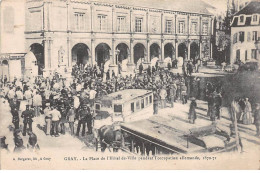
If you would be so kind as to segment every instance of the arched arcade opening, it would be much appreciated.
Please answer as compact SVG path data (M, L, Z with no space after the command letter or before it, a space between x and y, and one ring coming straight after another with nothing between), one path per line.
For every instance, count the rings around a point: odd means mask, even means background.
M89 49L87 45L83 43L79 43L74 46L73 45L72 52L72 63L77 64L78 66L82 64L83 65L87 64L89 61L90 50Z

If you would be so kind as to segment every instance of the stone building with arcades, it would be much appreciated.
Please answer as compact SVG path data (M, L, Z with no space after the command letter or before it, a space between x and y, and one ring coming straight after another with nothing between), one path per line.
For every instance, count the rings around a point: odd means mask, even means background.
M164 59L169 58L183 57L185 60L208 59L212 59L212 49L211 40L213 29L213 16L207 9L213 7L200 0L189 0L185 1L175 0L166 0L162 1L154 0L142 0L138 1L120 0L26 0L25 9L25 46L26 52L31 51L35 56L36 61L28 62L37 64L38 70L38 74L50 74L62 67L69 72L74 64L83 65L89 64L93 65L102 66L108 65L110 69L117 71L119 64L125 64L123 71L133 72L136 67L142 62L146 68L151 63L152 58L158 58L161 66L165 66ZM30 71L32 68L25 65L25 71ZM25 64L27 60L32 59L25 55Z

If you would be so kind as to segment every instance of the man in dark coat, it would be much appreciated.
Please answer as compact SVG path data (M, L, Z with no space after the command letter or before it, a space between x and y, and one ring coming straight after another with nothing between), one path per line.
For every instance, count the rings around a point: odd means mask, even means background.
M14 135L14 141L15 145L14 152L20 152L25 149L25 147L23 143L23 140L20 135L20 130L15 130Z
M78 112L78 125L77 129L76 136L79 136L79 131L80 133L81 124L83 127L82 132L82 136L85 136L85 130L86 126L87 118L88 111L86 106L81 107L83 108Z
M222 99L220 94L217 94L214 99L216 112L216 116L219 120L220 118L220 110L222 103Z
M148 76L151 76L151 66L149 65L147 69L147 72Z
M142 62L139 66L139 74L142 74L143 68Z
M12 111L11 109L12 117L13 115L12 122L14 125L15 129L19 129L19 114L17 108L14 108Z
M26 110L22 112L22 113L21 117L24 118L23 124L24 122L23 132L23 136L27 136L26 135L27 124L29 127L29 131L32 131L32 124L33 120L31 119L35 116L33 116L33 112L29 109L29 105L26 105Z
M91 105L87 105L87 112L86 119L88 131L87 133L90 134L92 134L92 120L93 120L90 108L89 106Z

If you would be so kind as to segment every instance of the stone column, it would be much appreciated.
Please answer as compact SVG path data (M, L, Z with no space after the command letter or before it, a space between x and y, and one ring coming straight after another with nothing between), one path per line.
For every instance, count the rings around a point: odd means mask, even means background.
M202 56L202 40L200 40L199 43L199 57L201 60Z
M91 40L91 63L92 65L96 64L95 57L95 40L93 37Z
M117 76L118 72L118 65L114 62L117 62L115 60L116 56L115 47L115 38L112 38L112 50L110 51L112 51L110 55L110 67L109 65L111 73L112 71L113 70ZM112 73L109 74L112 75Z
M175 43L175 56L177 60L178 57L178 40L176 38Z
M93 27L94 23L94 7L92 3L91 2L91 7L90 5L91 11L91 30L92 34L94 30L94 25Z
M134 48L133 43L134 39L132 37L130 40L130 56L129 54L130 58L129 56L127 67L128 65L128 70L127 71L131 73L133 73L135 68L134 59Z
M189 61L190 59L190 40L188 40L188 48L187 55L188 53L187 58Z
M148 35L147 42L147 57L146 62L151 62L150 51L150 39Z
M67 61L68 59L68 63L67 67L70 68L72 67L72 62L71 51L71 47L70 49L71 45L71 41L70 34L69 35L67 38L67 59L68 57Z

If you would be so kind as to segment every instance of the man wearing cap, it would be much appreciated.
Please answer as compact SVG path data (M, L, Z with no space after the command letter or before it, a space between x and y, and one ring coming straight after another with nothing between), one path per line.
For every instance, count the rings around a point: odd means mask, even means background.
M21 117L24 118L24 122L23 120L24 125L23 130L23 136L27 136L26 135L27 124L29 127L29 131L32 131L32 125L33 119L32 121L33 116L33 112L29 109L29 105L26 105L26 110L22 112L22 113Z
M12 110L11 111L13 117L12 118L12 122L14 125L15 129L19 129L19 114L17 108L15 108Z

